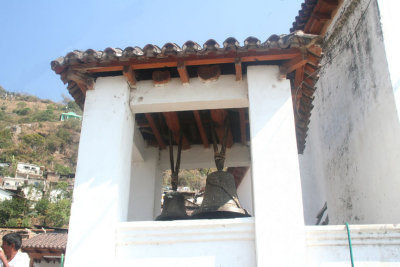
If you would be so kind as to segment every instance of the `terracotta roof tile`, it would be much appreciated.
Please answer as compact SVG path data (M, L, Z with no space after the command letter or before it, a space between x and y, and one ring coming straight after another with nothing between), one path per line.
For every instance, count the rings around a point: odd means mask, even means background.
M44 234L40 234L33 237L29 239L23 241L22 248L22 249L29 248L55 249L60 249L65 250L66 248L68 234L66 233L48 233Z

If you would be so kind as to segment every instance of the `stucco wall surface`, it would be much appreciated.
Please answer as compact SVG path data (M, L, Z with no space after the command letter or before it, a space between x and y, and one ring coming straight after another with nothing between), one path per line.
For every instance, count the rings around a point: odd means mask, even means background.
M341 224L347 222L358 224L371 223L399 223L400 213L396 204L400 202L400 195L397 191L400 185L400 128L386 59L377 3L373 0L346 0L331 23L324 41L324 56L316 92L305 152L300 158L306 224L312 224L318 211L327 200L330 224Z

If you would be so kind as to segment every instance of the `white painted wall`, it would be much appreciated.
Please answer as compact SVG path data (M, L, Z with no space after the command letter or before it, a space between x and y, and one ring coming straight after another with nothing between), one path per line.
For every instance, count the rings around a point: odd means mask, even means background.
M400 51L398 45L400 42L400 36L398 33L398 25L400 25L400 19L398 15L398 10L400 10L400 2L391 0L378 0L379 12L381 25L382 27L385 50L387 58L391 81L395 95L396 104L399 117L400 119Z
M173 78L166 85L154 86L153 80L140 81L136 83L137 89L132 91L132 95L131 106L134 113L155 112L212 109L233 108L248 107L247 88L247 84L245 80L240 81L236 81L234 75L221 75L217 81L205 82L197 78L190 79L190 84L183 84L179 78Z
M325 38L325 54L317 87L305 151L300 160L306 221L309 225L314 222L317 212L327 200L330 224L342 224L346 221L355 224L380 223L399 223L400 213L396 204L400 202L400 195L397 190L400 186L400 128L386 58L376 1L362 0L358 1L344 1L342 8L332 22ZM365 9L365 16L360 20Z
M131 184L130 187L129 202L128 221L142 221L153 220L154 210L156 179L163 179L158 176L159 151L158 148L147 148L144 152L144 162L137 162L132 164ZM158 195L158 203L160 204L161 195Z
M302 203L301 187L294 122L290 84L288 80L279 80L279 66L249 66L247 72L249 103L250 128L253 184L253 189L257 260L257 266L303 266L305 258L304 227L304 221Z
M253 218L239 218L235 219L209 220L189 220L158 222L131 222L121 223L117 230L117 261L115 266L153 266L176 267L185 267L189 266L198 267L251 267L256 266L255 258L254 237L254 223Z
M134 118L129 106L129 99L130 91L126 81L123 77L97 78L94 90L87 91L86 95L85 106L81 135L71 214L65 266L113 266L115 254L115 229L116 223L126 221L128 217L128 209L131 172L132 149L133 141Z

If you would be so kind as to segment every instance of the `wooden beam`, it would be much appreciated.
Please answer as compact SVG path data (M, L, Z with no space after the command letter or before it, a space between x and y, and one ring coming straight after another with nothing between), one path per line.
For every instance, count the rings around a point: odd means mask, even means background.
M189 84L189 76L187 70L187 69L184 62L179 62L177 68L178 72L180 76L180 78L183 84Z
M155 123L155 122L151 114L152 113L146 113L145 116L149 124L156 139L161 149L165 149L166 147L166 146L163 139L162 138L159 130Z
M123 70L123 74L126 78L131 89L134 88L136 88L136 79L135 74L131 66L124 66Z
M228 115L228 114L227 110L221 109L213 109L215 110L210 110L210 112L211 118L214 123L216 134L219 142L221 145L224 136L225 130L224 125L225 127L225 120ZM231 129L229 129L227 139L227 148L228 148L232 147L233 143L233 138L232 134Z
M173 133L173 137L177 145L179 143L179 139L181 128L177 112L164 112L163 115L165 119L165 121L168 127L172 132ZM185 150L189 149L190 148L190 144L185 135L183 135L182 144L182 149Z
M235 69L236 77L236 81L241 81L242 79L242 68L241 61L238 57L236 60L235 58Z
M86 91L88 90L92 90L94 87L94 79L88 75L77 71L71 70L66 73L66 79L74 81L80 88L81 89L83 94L86 95Z
M283 65L286 69L287 73L289 73L303 66L307 63L308 60L304 55L300 54L295 58L284 64Z
M239 109L240 128L241 136L241 143L244 145L248 144L247 143L246 129L245 116L245 109L243 108L241 109Z
M203 146L208 149L209 145L208 139L203 126L201 118L199 111L195 110L193 112L197 126L198 129L203 143Z

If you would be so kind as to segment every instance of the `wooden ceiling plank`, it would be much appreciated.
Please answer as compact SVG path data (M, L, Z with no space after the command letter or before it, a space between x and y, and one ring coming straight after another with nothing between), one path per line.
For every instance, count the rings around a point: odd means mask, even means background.
M150 126L157 141L161 149L165 149L166 147L165 143L161 136L159 129L158 129L152 116L151 113L146 113L145 116Z
M202 123L201 117L199 111L195 110L193 112L197 126L198 129L203 143L203 146L206 148L210 147L209 146L209 144L207 136Z
M162 113L168 128L170 129L173 134L173 137L177 145L179 143L179 139L181 128L177 112L164 112ZM190 144L188 140L185 135L183 135L182 144L182 150L186 150L190 148Z
M178 62L178 64L177 69L182 83L185 84L189 84L189 74L188 74L186 66L184 62Z
M215 127L214 127L220 145L222 141L224 136L225 131L224 127L225 123L225 120L228 115L228 114L227 110L221 109L212 109L214 110L210 110L210 112L211 118L214 123ZM232 147L233 143L233 137L231 129L229 129L227 139L227 148L228 148Z
M235 59L235 67L236 81L241 81L242 79L242 66L240 58L236 58L238 59Z
M135 74L131 66L124 66L123 70L123 74L126 78L131 89L134 88L136 88L136 79Z
M83 94L86 95L86 91L94 88L94 79L86 74L84 74L80 72L73 70L71 70L67 72L66 77L67 80L71 80L75 82L82 91Z
M245 109L243 108L241 109L239 109L240 128L241 136L241 141L243 145L246 145L247 143L246 129L245 114Z

